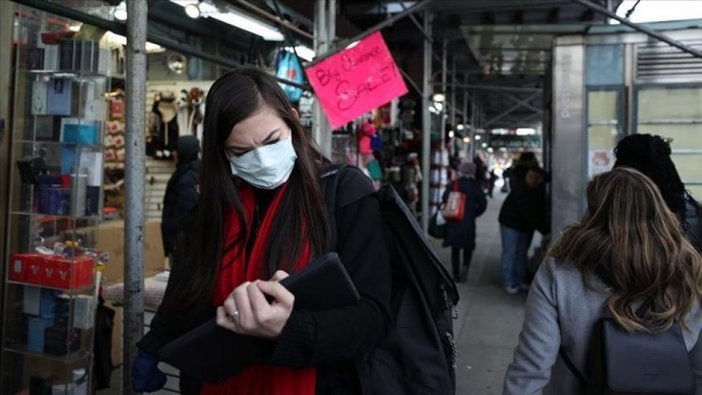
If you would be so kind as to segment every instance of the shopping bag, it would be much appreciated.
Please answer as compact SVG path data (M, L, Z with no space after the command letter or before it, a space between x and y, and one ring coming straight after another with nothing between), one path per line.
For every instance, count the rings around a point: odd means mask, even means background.
M458 182L457 179L454 183L453 190L449 194L448 199L442 210L442 214L444 218L448 221L461 221L464 216L466 198L465 194L458 190Z

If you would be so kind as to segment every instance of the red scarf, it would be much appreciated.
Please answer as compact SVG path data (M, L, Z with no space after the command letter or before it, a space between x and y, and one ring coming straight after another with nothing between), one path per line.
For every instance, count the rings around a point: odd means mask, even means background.
M264 256L267 248L272 224L287 188L287 183L275 195L260 226L257 236L247 235L245 242L224 253L222 259L222 268L213 293L212 304L219 307L233 290L242 283L259 279L267 280L265 270ZM204 383L201 395L315 395L316 369L310 368L299 370L284 367L260 365L252 365L237 375L219 383ZM240 193L249 230L256 208L256 197L252 187L242 184ZM227 217L225 240L225 246L238 238L241 228L238 217L231 212ZM294 272L299 270L309 263L310 253L309 243L304 248L299 260L294 266ZM256 237L249 257L246 248L251 236Z

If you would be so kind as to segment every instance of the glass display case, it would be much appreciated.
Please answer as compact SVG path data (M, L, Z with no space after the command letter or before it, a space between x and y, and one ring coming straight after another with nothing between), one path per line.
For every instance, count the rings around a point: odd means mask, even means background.
M100 276L95 268L102 259L95 249L95 228L101 220L103 205L103 139L106 122L106 91L109 86L109 53L101 44L101 33L85 26L77 28L71 21L28 8L18 6L15 18L14 107L12 137L12 163L6 256L5 301L3 312L2 394L32 393L81 395L90 393L97 293Z

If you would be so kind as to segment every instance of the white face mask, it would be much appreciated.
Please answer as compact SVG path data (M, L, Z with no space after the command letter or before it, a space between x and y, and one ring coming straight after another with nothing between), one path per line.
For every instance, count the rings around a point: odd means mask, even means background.
M297 156L292 143L292 137L273 144L260 147L238 157L229 157L232 174L239 177L251 185L263 189L274 189L280 186L286 182L292 172Z

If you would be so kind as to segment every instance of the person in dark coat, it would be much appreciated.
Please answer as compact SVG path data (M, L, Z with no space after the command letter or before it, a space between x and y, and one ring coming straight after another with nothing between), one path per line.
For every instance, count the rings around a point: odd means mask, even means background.
M165 256L170 256L173 251L175 239L189 213L196 207L198 200L198 191L197 193L199 165L198 155L200 151L199 142L195 136L180 136L177 142L177 149L175 158L177 166L176 170L168 181L166 192L164 196L161 229Z
M503 286L508 293L515 294L521 290L529 290L526 278L528 250L535 230L539 230L543 235L548 233L545 196L545 174L539 166L533 153L523 153L515 165L511 169L510 180L510 191L500 211L499 220L501 230L502 248L501 261Z
M615 149L616 161L614 167L631 167L643 173L655 183L667 204L668 208L676 214L688 239L698 251L702 253L702 207L687 190L671 158L671 149L670 142L657 135L645 134L634 134L621 139Z
M446 226L446 234L443 245L445 247L451 247L453 278L459 282L465 282L475 246L476 232L476 219L486 211L487 201L483 189L483 185L475 179L476 164L470 162L463 162L458 169L458 179L454 182L458 183L458 190L466 195L465 203L464 216L461 221L447 221ZM450 192L454 190L454 185L451 185L445 192L443 196L443 203L447 202ZM463 256L463 268L461 271L461 251Z

